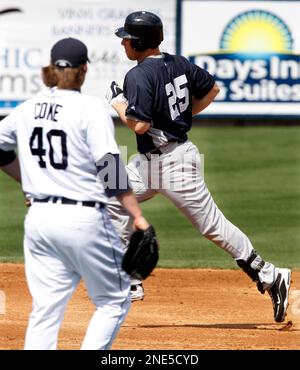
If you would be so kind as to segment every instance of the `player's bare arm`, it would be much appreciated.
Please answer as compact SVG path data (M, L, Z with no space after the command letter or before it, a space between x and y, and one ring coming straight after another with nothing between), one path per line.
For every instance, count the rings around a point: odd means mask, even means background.
M121 120L125 125L136 133L139 134L143 134L150 129L151 125L149 123L142 121L135 120L129 119L126 115L125 111L126 113L127 104L124 102L115 102L112 106L118 114Z
M213 102L215 98L218 94L220 90L220 89L216 83L215 83L213 87L208 94L201 99L197 99L194 97L193 96L192 115L195 115L201 112Z
M146 122L142 121L136 120L131 119L126 116L126 110L128 105L126 99L123 94L123 91L114 80L110 86L106 93L106 98L108 102L111 106L117 113L123 123L129 128L138 134L143 134L150 129L150 124Z
M133 217L133 225L134 229L146 230L149 226L149 224L145 218L143 217L142 212L138 204L136 197L134 196L132 191L130 189L130 191L117 195L118 200L132 217Z

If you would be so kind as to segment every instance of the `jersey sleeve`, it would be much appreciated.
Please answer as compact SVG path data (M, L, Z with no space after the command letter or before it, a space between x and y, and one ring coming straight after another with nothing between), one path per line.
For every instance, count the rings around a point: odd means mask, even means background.
M93 103L88 105L86 108L86 118L87 122L86 133L86 139L95 163L96 163L108 153L119 154L118 146L115 140L114 125L111 117L109 113L102 105L101 101L95 100Z
M17 122L17 116L14 110L12 113L2 120L0 122L0 149L4 150L5 151L11 151L15 149L17 145L17 136L16 132Z
M191 64L191 71L192 91L192 95L199 100L206 96L211 90L215 84L215 80L213 76L211 75L205 70L194 64Z
M126 115L129 119L138 120L146 122L151 123L152 119L153 109L154 104L153 101L153 90L151 82L147 77L147 73L139 73L138 69L134 68L128 72L125 78L123 87L124 95L128 101L128 106L126 110Z

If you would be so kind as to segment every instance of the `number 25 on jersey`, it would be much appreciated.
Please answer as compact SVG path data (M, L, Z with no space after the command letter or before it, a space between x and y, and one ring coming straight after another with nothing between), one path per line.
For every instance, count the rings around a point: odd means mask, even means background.
M167 94L170 113L172 120L176 119L179 115L187 109L189 104L189 92L187 86L187 79L185 74L177 77L173 80L173 85L171 82L165 85L166 94Z

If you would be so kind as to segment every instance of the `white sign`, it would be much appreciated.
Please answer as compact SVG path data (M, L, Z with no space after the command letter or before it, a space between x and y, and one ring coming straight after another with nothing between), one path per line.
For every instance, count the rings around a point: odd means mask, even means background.
M154 0L150 2L145 0L132 0L128 1L120 0L107 1L103 0L53 0L48 2L37 0L0 0L0 114L6 114L15 106L40 91L43 86L40 76L41 67L49 64L50 50L53 44L60 39L67 37L75 37L84 42L88 47L91 62L83 92L103 99L106 90L112 80L116 80L122 84L125 73L135 64L128 61L121 45L121 40L114 35L114 30L123 25L127 15L133 11L142 10L152 11L160 16L164 24L164 32L165 38L162 44L162 48L172 53L175 49L175 0Z
M182 54L201 67L206 69L215 76L221 90L216 102L207 108L204 113L212 115L251 115L300 116L300 23L295 14L300 14L300 1L191 1L185 0L183 4L182 47Z

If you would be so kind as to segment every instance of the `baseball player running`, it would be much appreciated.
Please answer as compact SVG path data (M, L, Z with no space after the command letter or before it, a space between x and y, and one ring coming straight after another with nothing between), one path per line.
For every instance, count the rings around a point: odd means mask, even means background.
M14 149L18 148L23 189L32 204L25 219L24 249L26 278L33 300L33 305L26 334L25 349L56 349L59 330L67 303L81 279L85 282L89 295L97 308L90 322L81 349L109 349L130 307L130 287L129 276L120 268L124 249L108 215L106 208L107 196L115 196L134 219L136 229L146 229L148 225L129 186L125 167L119 159L119 152L114 137L114 130L111 118L98 99L81 94L80 89L84 81L87 70L88 55L86 46L77 39L67 38L56 42L51 51L51 64L42 70L43 80L47 89L19 106L0 123L0 166L16 180L20 180L20 173ZM111 180L104 179L107 163L110 170Z
M138 64L127 73L124 81L123 90L113 81L106 97L125 125L135 132L139 156L129 163L127 170L135 193L140 202L147 200L160 193L172 201L175 205L199 231L203 235L230 254L249 277L257 283L258 290L262 293L268 292L273 303L275 321L280 322L284 320L288 304L291 270L279 268L266 261L256 252L247 236L229 221L225 217L216 205L205 184L201 169L202 165L198 150L194 144L188 140L187 133L191 129L193 115L201 112L212 102L220 90L213 77L206 71L191 63L187 59L160 51L159 46L163 39L163 26L159 17L151 12L139 11L128 15L124 26L115 31L116 36L120 37L127 56L130 60L136 60ZM130 231L129 217L116 201L110 203L109 209L115 223L126 244ZM131 295L133 300L141 299L145 296L141 281L134 281Z

